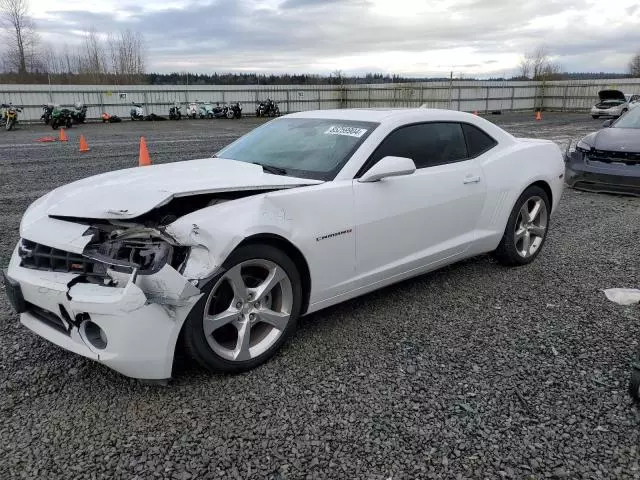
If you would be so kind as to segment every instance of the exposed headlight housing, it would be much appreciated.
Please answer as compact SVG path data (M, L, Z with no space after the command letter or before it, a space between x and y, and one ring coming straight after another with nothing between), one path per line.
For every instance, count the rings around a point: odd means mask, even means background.
M146 232L138 232L134 234L130 232L125 232L120 235L90 244L85 249L83 255L98 261L118 271L130 271L135 270L139 274L146 275L156 273L167 264L179 271L183 271L189 252L189 248L172 244L165 239L150 235Z
M592 146L585 142L582 138L577 144L575 149L584 153L589 152L592 148Z

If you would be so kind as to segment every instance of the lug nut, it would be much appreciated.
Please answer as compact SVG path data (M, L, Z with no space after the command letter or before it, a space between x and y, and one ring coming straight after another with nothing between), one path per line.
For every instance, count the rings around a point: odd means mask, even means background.
M242 307L242 302L237 302L236 307L237 309L241 309Z
M255 302L254 305L255 308L260 308L260 302Z
M251 321L255 320L255 314L250 314L249 318Z

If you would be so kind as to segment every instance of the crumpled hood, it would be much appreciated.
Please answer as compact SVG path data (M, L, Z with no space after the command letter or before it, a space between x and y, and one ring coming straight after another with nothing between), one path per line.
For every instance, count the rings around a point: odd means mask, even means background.
M605 128L598 131L588 141L595 149L599 150L619 152L619 151L630 152L640 152L640 131L636 129L618 128Z
M626 103L626 98L623 92L619 90L611 89L605 89L607 90L602 90L597 93L601 101L610 100L619 100Z
M267 190L322 183L321 181L270 174L264 172L261 166L248 163L216 158L203 159L140 167L115 171L91 177L60 187L32 204L23 219L23 224L46 215L53 216L106 219L127 219L134 218L170 201L174 197L216 192L263 189Z

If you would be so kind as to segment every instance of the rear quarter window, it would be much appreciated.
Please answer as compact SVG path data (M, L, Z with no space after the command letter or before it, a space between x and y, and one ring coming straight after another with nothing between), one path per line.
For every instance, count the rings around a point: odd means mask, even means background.
M476 126L468 124L463 124L462 126L466 141L469 159L480 155L497 145L497 141L495 140L485 132Z

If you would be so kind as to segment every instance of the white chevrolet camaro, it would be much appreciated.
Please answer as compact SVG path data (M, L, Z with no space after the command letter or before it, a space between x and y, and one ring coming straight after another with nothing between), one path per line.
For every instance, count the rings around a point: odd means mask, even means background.
M516 138L486 120L466 113L421 108L329 110L292 114L270 121L232 143L211 158L121 170L84 179L59 188L35 201L25 213L20 226L20 238L4 276L8 296L26 328L58 345L135 378L163 380L171 378L174 353L180 340L196 361L215 371L238 372L257 366L272 356L292 333L299 317L385 286L479 254L492 252L500 263L513 266L528 264L540 253L563 188L564 162L559 148L551 141Z

